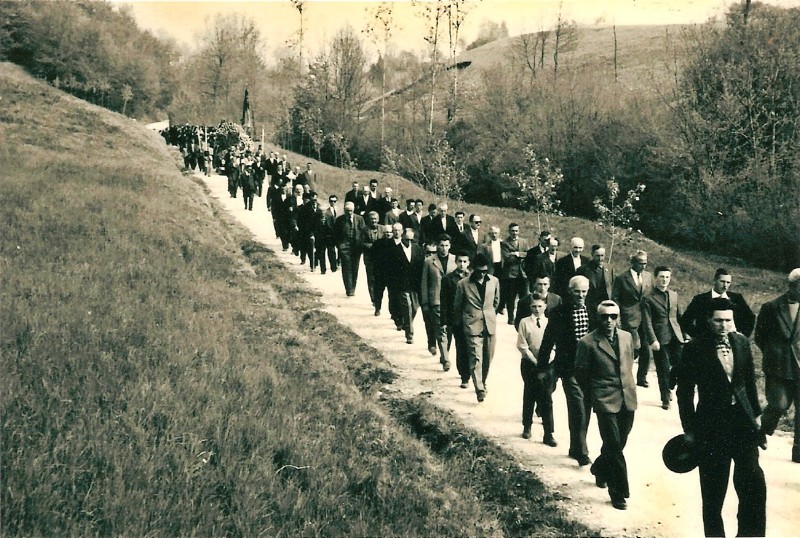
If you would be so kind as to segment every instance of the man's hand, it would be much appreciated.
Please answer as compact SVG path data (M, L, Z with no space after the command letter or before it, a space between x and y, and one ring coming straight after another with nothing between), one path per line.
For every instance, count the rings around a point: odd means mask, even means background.
M650 349L655 352L659 351L660 349L660 344L657 340L650 344Z

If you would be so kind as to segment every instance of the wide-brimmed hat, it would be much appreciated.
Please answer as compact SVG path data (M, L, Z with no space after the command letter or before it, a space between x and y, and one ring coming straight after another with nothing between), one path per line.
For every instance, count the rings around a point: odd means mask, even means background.
M694 444L689 444L683 434L674 437L667 442L662 452L662 458L666 467L671 471L677 473L686 473L694 469L698 464L698 459Z

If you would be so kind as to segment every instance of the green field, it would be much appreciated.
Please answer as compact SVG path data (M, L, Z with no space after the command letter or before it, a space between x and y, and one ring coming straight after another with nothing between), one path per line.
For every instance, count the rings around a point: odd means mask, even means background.
M519 468L511 458L420 398L395 402L379 402L376 391L394 378L384 357L320 310L317 298L217 206L191 177L181 174L176 152L134 121L76 100L26 76L18 67L0 63L0 205L0 291L0 342L2 431L0 523L3 536L417 536L590 535L595 533L563 519L555 499L530 473Z

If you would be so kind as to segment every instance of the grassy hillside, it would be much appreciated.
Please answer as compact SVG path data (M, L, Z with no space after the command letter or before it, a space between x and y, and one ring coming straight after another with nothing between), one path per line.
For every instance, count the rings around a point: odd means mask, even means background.
M420 400L389 406L375 401L375 390L394 378L382 356L319 309L317 301L270 253L229 220L194 181L178 172L177 155L136 123L74 99L27 77L16 67L0 63L0 206L0 363L1 527L5 536L56 536L118 535L141 536L340 536L588 535L593 533L562 519L552 496L529 474L517 469L507 456L473 434L460 435L459 425Z

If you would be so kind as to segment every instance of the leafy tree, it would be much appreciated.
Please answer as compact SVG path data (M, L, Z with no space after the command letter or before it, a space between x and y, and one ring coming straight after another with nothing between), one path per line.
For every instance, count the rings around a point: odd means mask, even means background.
M510 178L518 185L518 190L505 193L505 198L514 202L516 206L528 211L536 212L539 233L542 229L542 218L544 218L546 226L550 230L548 215L560 214L559 208L560 202L557 195L559 187L564 179L560 169L553 166L548 158L541 159L529 143L524 150L527 163L526 169Z
M639 184L634 188L628 191L624 199L620 199L620 188L615 178L611 178L606 185L607 190L605 198L599 197L594 200L594 205L601 225L606 234L610 235L611 241L608 253L608 263L610 264L612 259L615 242L623 242L633 230L633 226L639 221L637 206L645 189L645 184Z

